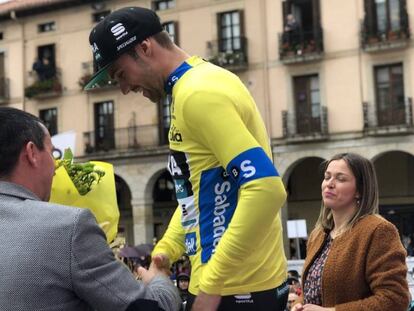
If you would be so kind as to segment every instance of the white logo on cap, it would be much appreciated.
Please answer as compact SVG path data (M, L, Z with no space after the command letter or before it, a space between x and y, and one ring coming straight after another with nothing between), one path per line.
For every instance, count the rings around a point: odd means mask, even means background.
M117 24L111 28L112 34L113 32L114 36L117 36L121 34L121 33L125 31L125 28L122 23L119 23Z
M93 53L96 53L99 49L96 43L92 43L94 44L92 45L91 46Z
M128 33L122 23L117 23L119 24L114 25L111 29L112 34L116 37L116 40L118 40L122 38L123 37L128 34Z

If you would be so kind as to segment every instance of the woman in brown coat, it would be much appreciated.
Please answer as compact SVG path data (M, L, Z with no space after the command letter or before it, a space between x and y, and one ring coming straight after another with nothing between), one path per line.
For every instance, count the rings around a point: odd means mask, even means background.
M406 311L409 303L409 292L406 278L407 270L405 259L406 253L400 240L398 232L394 225L378 215L378 189L374 166L370 161L356 154L348 153L337 155L327 162L322 183L322 194L323 202L320 215L315 228L309 238L306 258L303 271L304 303L293 306L295 311Z

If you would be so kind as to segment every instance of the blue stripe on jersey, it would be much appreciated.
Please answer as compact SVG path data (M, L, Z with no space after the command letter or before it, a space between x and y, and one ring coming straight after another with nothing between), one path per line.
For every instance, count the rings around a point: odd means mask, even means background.
M188 70L192 68L193 67L186 62L183 62L179 67L175 69L173 73L171 73L166 82L164 86L165 92L170 95L172 94L172 90L175 84Z
M232 180L222 167L217 167L202 172L200 182L199 200L200 222L200 242L202 250L201 255L201 263L207 263L214 251L224 233L234 213L237 203L238 189L234 180Z
M243 152L234 158L227 166L227 171L236 181L239 187L245 183L253 180L265 177L275 176L279 176L277 171L272 162L264 151L261 147L256 147Z

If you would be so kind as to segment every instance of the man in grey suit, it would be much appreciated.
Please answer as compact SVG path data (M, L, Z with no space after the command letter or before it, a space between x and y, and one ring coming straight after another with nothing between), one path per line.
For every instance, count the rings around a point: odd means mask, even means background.
M48 203L55 168L52 153L53 148L50 136L46 128L39 119L28 113L12 108L0 107L0 245L2 249L0 253L0 310L5 311L50 311L70 311L97 310L101 311L132 310L178 310L180 306L180 298L176 289L168 279L157 269L148 270L140 269L141 276L148 285L136 281L127 268L115 258L107 243L103 232L97 224L94 217L89 210Z

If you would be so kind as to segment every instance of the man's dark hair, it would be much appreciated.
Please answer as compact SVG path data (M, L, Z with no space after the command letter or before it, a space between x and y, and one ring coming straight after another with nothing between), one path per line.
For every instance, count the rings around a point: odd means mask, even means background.
M300 276L298 271L296 270L288 270L288 275L292 277L294 277L298 279L299 279Z
M174 45L169 35L166 31L162 31L152 36L157 43L162 47L166 49L172 49ZM139 57L135 49L136 45L132 48L124 52L134 59L137 60Z
M172 49L174 45L169 35L166 31L162 31L152 36L159 45L164 48L168 49Z
M0 177L8 176L14 169L18 161L19 155L22 149L28 142L32 141L40 150L44 149L45 130L41 125L41 120L33 115L18 109L6 107L0 107Z

